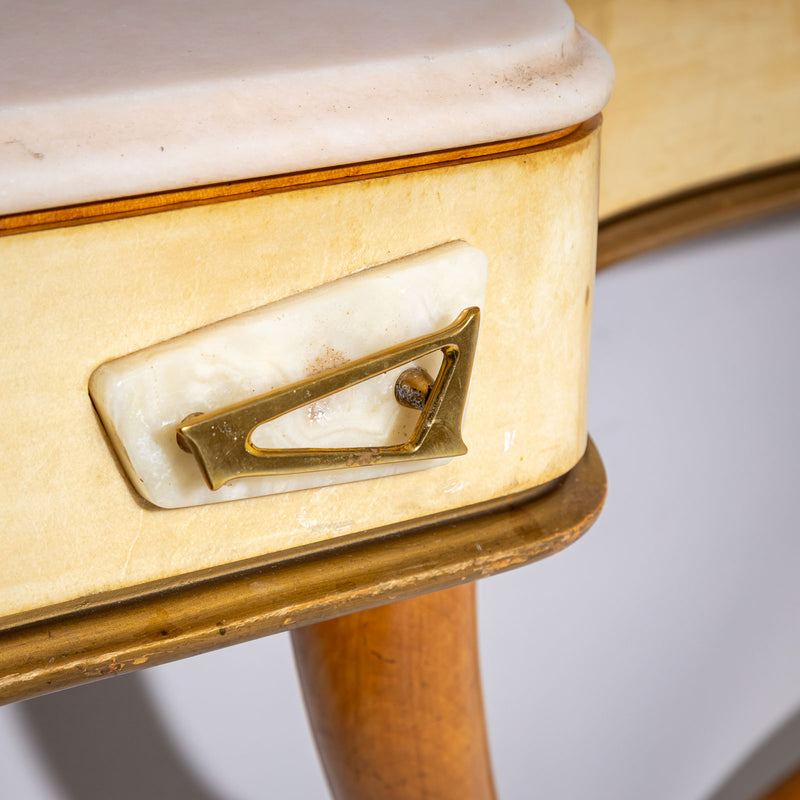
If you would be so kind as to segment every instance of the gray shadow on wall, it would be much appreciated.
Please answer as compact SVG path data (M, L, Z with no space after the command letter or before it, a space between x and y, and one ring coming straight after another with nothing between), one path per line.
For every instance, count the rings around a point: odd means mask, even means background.
M800 769L800 710L798 710L748 756L744 761L707 800L753 800L762 796L782 781Z
M173 800L220 800L219 795L205 785L173 743L140 676L133 674L108 679L19 703L21 721L29 731L53 782L57 785L63 797L72 800L139 800L146 798L169 798Z

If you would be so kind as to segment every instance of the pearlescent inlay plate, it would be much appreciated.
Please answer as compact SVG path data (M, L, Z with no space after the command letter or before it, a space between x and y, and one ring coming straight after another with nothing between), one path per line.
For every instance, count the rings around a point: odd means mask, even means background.
M91 397L130 480L139 492L156 505L171 508L277 493L393 474L443 463L441 459L283 475L238 478L211 492L193 455L179 448L175 428L191 413L207 413L263 395L449 326L465 308L483 307L488 266L483 252L463 242L451 242L341 279L100 365L89 380ZM397 377L414 364L436 376L443 356L438 351L258 426L251 439L260 448L305 448L382 447L407 441L420 413L398 405L393 394Z

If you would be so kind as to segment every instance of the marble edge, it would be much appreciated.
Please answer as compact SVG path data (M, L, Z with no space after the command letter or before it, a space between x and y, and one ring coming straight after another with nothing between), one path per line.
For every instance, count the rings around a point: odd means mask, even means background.
M604 48L576 23L560 42L525 41L515 45L448 54L435 58L414 57L375 62L366 71L363 64L265 76L255 75L138 91L0 109L0 214L8 214L413 154L544 133L577 124L597 114L608 100L613 82L613 66Z

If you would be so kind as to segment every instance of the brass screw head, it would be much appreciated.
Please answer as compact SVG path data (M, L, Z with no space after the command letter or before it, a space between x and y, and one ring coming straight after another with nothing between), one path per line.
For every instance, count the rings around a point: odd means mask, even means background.
M395 384L394 390L395 398L400 405L420 411L424 409L434 381L426 371L418 367L413 367L404 371L399 377Z

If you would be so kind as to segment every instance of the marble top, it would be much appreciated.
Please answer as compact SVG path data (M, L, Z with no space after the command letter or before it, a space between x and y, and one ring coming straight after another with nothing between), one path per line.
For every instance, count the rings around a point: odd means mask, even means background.
M9 213L416 153L547 132L588 119L604 107L614 74L607 54L576 22L562 0L310 0L293 3L274 0L141 0L6 0L0 34L4 81L0 82L0 213Z

